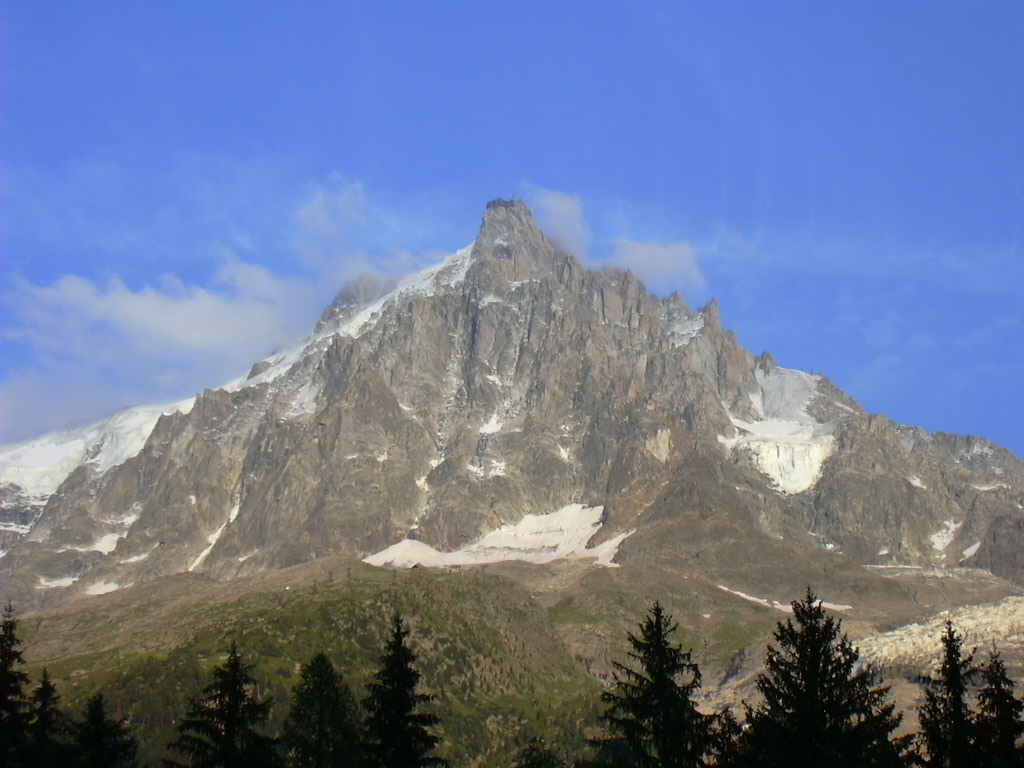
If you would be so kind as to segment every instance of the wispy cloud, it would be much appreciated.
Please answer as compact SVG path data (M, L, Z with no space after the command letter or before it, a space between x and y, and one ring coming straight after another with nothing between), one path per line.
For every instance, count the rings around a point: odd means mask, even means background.
M360 230L365 229L370 205L364 186L334 176L318 186L279 225L293 255L290 271L258 263L226 247L210 245L207 259L214 261L211 278L202 283L194 276L169 272L138 287L119 275L92 278L67 273L48 283L20 278L13 280L4 297L10 321L2 334L7 353L6 375L0 383L1 442L21 439L43 431L66 428L72 422L97 419L124 405L176 399L243 374L249 365L310 332L318 315L345 281L363 272L394 276L422 266L411 252L368 246Z
M616 241L611 263L629 269L641 278L650 290L660 293L670 290L680 290L684 293L705 290L707 282L699 265L699 254L695 247L685 242L664 243L654 242L638 242L626 239L620 239Z
M302 257L308 267L319 273L331 272L337 269L339 254L343 252L347 255L345 262L351 262L353 255L352 234L366 227L368 200L365 188L361 183L347 180L338 174L333 174L327 181L315 187L307 200L295 211L293 225L295 230L291 245Z
M592 234L586 219L583 201L579 196L573 195L534 185L526 185L525 194L541 227L548 236L561 247L583 260L588 260L592 239Z
M17 322L4 332L5 342L27 349L28 362L0 383L0 398L4 402L4 441L63 426L77 414L98 414L138 400L172 399L209 386L215 386L244 371L248 365L306 332L316 315L305 308L313 307L317 288L314 280L274 275L265 268L226 255L211 287L188 285L175 275L166 275L156 284L132 290L117 276L101 283L68 274L46 286L18 280L8 296ZM46 402L62 404L56 410L39 402L41 391Z

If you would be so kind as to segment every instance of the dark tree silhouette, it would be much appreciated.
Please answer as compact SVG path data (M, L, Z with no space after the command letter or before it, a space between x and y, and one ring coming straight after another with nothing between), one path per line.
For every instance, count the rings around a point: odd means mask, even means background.
M282 738L288 765L298 768L342 768L361 765L361 724L356 702L351 691L324 653L319 653L301 669L300 680L293 690L291 708L284 724Z
M60 708L60 697L45 667L39 685L32 694L29 704L29 714L27 732L27 751L29 765L44 766L58 766L68 759L71 753L68 741L70 728L68 720Z
M72 764L80 768L133 768L136 764L137 743L123 720L110 718L107 713L105 700L102 693L97 693L87 701L82 720L72 724L73 743L75 758Z
M602 701L608 706L602 718L612 736L608 741L621 743L604 745L605 758L621 762L623 758L636 765L654 768L690 768L704 765L704 757L710 746L712 719L699 712L693 699L701 681L698 665L691 661L691 656L671 641L677 626L656 601L639 628L639 635L628 634L630 664L614 663L615 684L602 694Z
M186 763L164 760L166 768L260 768L278 765L275 741L256 730L265 723L269 715L272 703L269 699L261 700L255 695L256 681L251 675L251 667L242 663L236 644L232 643L225 663L213 670L213 681L205 687L201 698L192 700L188 713L178 726L179 736L167 747L185 757Z
M711 734L710 759L708 764L725 768L743 765L741 748L743 731L742 726L732 711L728 709L719 713L715 719Z
M555 750L550 747L540 738L535 738L520 750L513 763L513 768L566 768L566 762Z
M834 768L901 765L905 759L907 738L893 740L892 735L902 718L886 700L888 688L872 686L872 674L867 670L857 671L858 654L845 635L840 636L840 623L828 616L810 588L803 600L792 603L793 619L780 622L773 636L777 645L768 646L764 669L755 682L764 700L747 714L749 726L743 739L741 764L770 767Z
M368 764L380 768L417 768L421 766L447 766L446 761L432 754L439 740L431 731L440 721L433 715L418 711L422 705L431 701L434 697L416 692L421 676L414 667L415 655L406 645L407 631L400 616L394 615L392 625L392 631L373 682L368 687L369 694L364 703L367 713L366 727Z
M978 762L972 748L973 736L973 718L968 699L969 688L978 671L973 662L973 652L963 656L961 637L955 631L951 622L947 620L942 638L942 657L937 674L926 686L925 701L919 710L920 740L924 753L924 764L930 768L973 768Z
M2 734L2 763L9 768L16 768L24 764L24 755L28 715L28 704L24 689L28 681L28 676L19 669L23 663L20 640L17 636L17 623L11 603L9 602L4 606L0 630L0 734Z
M1019 768L1024 765L1024 744L1019 744L1024 734L1024 702L1014 696L1014 686L998 653L992 652L988 663L979 669L982 686L978 693L978 711L975 721L975 740L978 764L991 768Z

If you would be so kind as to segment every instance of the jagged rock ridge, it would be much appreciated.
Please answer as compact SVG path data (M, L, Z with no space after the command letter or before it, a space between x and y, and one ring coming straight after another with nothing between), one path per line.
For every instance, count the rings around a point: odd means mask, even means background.
M1023 580L1024 467L1018 458L985 440L923 433L868 414L823 377L780 368L770 356L754 357L721 324L716 303L692 312L681 297L655 298L632 274L620 270L588 271L544 236L520 202L489 203L477 241L431 269L393 285L364 280L340 293L304 344L253 366L247 376L173 407L147 411L151 420L128 441L116 430L96 428L79 442L34 442L3 453L6 554L0 562L6 591L23 604L42 604L76 594L95 594L191 569L225 579L338 553L364 558L407 539L444 553L467 548L493 530L512 530L522 519L572 507L604 510L591 545L619 538L618 563L675 555L693 544L658 534L683 518L726 520L746 537L838 552L863 564L982 568L1010 580ZM31 464L52 453L59 444L67 476Z

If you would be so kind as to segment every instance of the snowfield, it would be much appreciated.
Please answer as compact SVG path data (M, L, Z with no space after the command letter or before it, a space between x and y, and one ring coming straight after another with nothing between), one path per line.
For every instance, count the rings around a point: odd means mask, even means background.
M962 526L963 522L956 522L953 518L945 521L941 530L931 535L929 538L933 548L938 553L942 553L943 558L945 555L945 551L955 536L958 529Z
M820 478L823 465L835 450L834 423L819 424L804 409L816 392L819 377L796 370L776 368L766 374L758 368L754 373L760 389L751 394L751 402L760 419L750 422L729 415L737 434L731 437L719 436L719 441L729 449L745 451L778 491L785 494L796 494L811 489Z
M5 446L0 451L0 483L17 484L27 494L41 503L56 491L72 471L82 464L91 463L102 473L140 453L160 416L177 412L189 413L196 398L189 398L174 403L134 408L119 413L111 418L88 427L70 432L53 434L29 441Z
M587 548L587 543L601 527L602 507L588 507L578 504L571 504L547 515L526 515L518 523L504 526L488 533L476 542L453 552L441 552L420 541L405 539L362 560L370 565L409 568L416 566L436 567L485 564L510 560L520 560L537 563L545 563L560 559L576 559L589 558L604 566L616 567L612 561L619 545L632 531L621 534L592 548Z
M773 599L761 598L750 595L741 591L735 590L723 585L717 585L718 588L729 593L748 601L753 602L787 613L793 613L792 605L785 602L785 604ZM817 604L828 610L837 611L845 611L852 610L853 605L832 603L819 599Z

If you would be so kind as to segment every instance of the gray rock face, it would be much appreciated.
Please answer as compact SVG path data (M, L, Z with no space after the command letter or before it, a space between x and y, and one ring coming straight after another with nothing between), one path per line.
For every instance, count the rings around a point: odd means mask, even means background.
M296 349L257 364L236 386L199 394L189 412L161 416L139 452L104 472L86 460L40 506L29 507L19 486L6 485L5 519L24 527L1 561L5 591L22 606L37 605L193 570L224 579L338 553L362 557L409 537L446 551L469 544L495 528L574 503L605 507L601 540L636 528L648 531L683 517L722 518L747 537L791 541L798 548L833 550L864 564L975 567L1024 583L1024 464L1010 453L981 439L932 435L873 416L823 378L779 368L770 357L754 358L721 323L716 303L692 312L680 297L656 298L630 273L618 270L589 271L547 239L520 202L489 203L476 243L430 271L392 286L367 279L351 286L326 310L313 335ZM622 562L684 548L674 534L620 551Z

